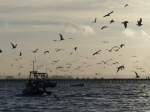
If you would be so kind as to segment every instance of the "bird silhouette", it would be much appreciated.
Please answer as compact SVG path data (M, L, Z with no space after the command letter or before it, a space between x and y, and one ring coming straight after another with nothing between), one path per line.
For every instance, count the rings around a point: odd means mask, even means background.
M99 50L95 52L91 55L95 55L100 54L98 53L102 50Z
M65 68L61 66L57 66L59 67L56 67L56 69L60 69Z
M46 54L50 52L49 51L47 50L42 53Z
M78 48L79 47L74 47L75 52Z
M112 63L114 65L119 64L119 62L117 61Z
M125 4L124 7L127 7L128 5L129 4Z
M111 15L111 14L115 12L113 11L112 11L107 14L102 17L107 17Z
M15 49L17 46L18 45L11 42L10 43L12 47L12 49Z
M53 60L54 63L57 63L61 60Z
M93 22L94 23L98 22L97 21L97 18L95 18Z
M130 22L126 21L123 21L122 24L123 24L125 28L127 28L127 24Z
M137 26L139 26L139 27L143 25L142 22L142 18L139 18L141 19L137 21Z
M38 53L36 52L40 49L37 49L33 50L33 53Z
M19 56L22 56L22 52L21 53L20 51Z
M64 49L56 48L55 49L56 52L63 51L64 51Z
M64 40L63 36L60 32L59 34L60 38L60 41Z
M104 25L104 26L101 27L101 31L102 30L106 28L108 28L108 27Z
M121 48L117 46L113 46L112 48L108 50L109 49L106 49L110 52L112 52L113 50L116 51L117 51Z
M125 69L124 65L120 65L122 66L117 67L117 72L119 72L121 70Z
M122 48L126 45L124 44L122 44L121 43L120 48Z
M111 24L115 22L112 18L110 21L110 25Z
M4 52L2 51L4 50L0 49L0 53Z
M140 78L140 77L137 72L134 72L136 76L136 79Z

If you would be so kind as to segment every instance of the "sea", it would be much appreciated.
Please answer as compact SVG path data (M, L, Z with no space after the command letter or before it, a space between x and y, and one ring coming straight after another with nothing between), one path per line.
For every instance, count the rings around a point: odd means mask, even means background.
M26 80L0 80L0 112L150 112L150 80L55 80L53 81L57 81L57 87L53 88L49 88L50 91L52 91L52 95L34 96L24 96L23 97L22 92L25 87ZM83 84L84 82L84 86L72 86L70 85L80 84L82 83Z

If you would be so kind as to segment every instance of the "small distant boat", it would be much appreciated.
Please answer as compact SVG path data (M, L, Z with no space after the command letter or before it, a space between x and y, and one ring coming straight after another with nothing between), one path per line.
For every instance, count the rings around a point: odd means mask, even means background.
M84 83L79 83L77 84L73 84L70 86L75 87L83 87L84 85Z

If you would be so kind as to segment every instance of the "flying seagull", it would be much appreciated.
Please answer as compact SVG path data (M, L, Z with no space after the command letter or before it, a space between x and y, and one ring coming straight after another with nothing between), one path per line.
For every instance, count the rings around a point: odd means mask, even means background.
M102 17L107 17L111 15L111 14L115 12L113 11L112 11L107 14Z
M97 18L95 18L93 22L94 23L98 22L97 21Z
M55 48L55 51L58 52L63 50L64 52L64 49L59 48Z
M57 59L59 60L53 60L54 63L57 63L61 60Z
M123 21L122 24L123 24L125 28L127 28L127 24L130 22L126 21Z
M12 47L12 49L15 49L17 46L18 45L11 42L10 43Z
M50 52L47 50L43 52L45 53L43 54L46 54Z
M74 47L75 52L78 48L79 47Z
M101 29L102 30L109 27L105 26L102 26Z
M98 53L102 50L99 50L95 52L91 55L95 55L100 54Z
M63 36L60 32L59 34L60 38L60 41L64 40Z
M137 72L134 72L136 76L136 79L140 78L140 77Z
M117 67L117 72L119 72L121 70L125 69L124 65L120 65L122 66Z
M128 5L129 4L125 4L124 7L127 7Z
M142 18L139 18L141 19L137 21L137 26L139 26L139 27L143 25L142 22Z
M117 51L121 48L117 46L113 46L112 48L107 51L112 52L113 50L116 51Z
M114 65L119 64L119 62L117 61L112 63Z
M20 51L19 56L22 56L22 52L21 53Z
M110 21L110 25L111 24L115 22L112 18Z
M56 69L60 69L65 68L61 66L57 66L59 67L56 67Z
M3 52L1 48L0 51L1 54Z
M40 49L36 49L32 52L34 53L38 53L36 52Z
M120 48L122 48L126 45L124 44L122 44L121 43Z

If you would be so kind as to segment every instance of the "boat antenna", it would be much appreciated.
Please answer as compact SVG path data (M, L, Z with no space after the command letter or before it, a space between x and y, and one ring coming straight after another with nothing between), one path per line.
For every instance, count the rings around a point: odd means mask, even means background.
M33 72L34 70L34 59L33 61Z
M35 70L35 66L34 68L36 60L36 56L35 55L33 62L33 71Z

